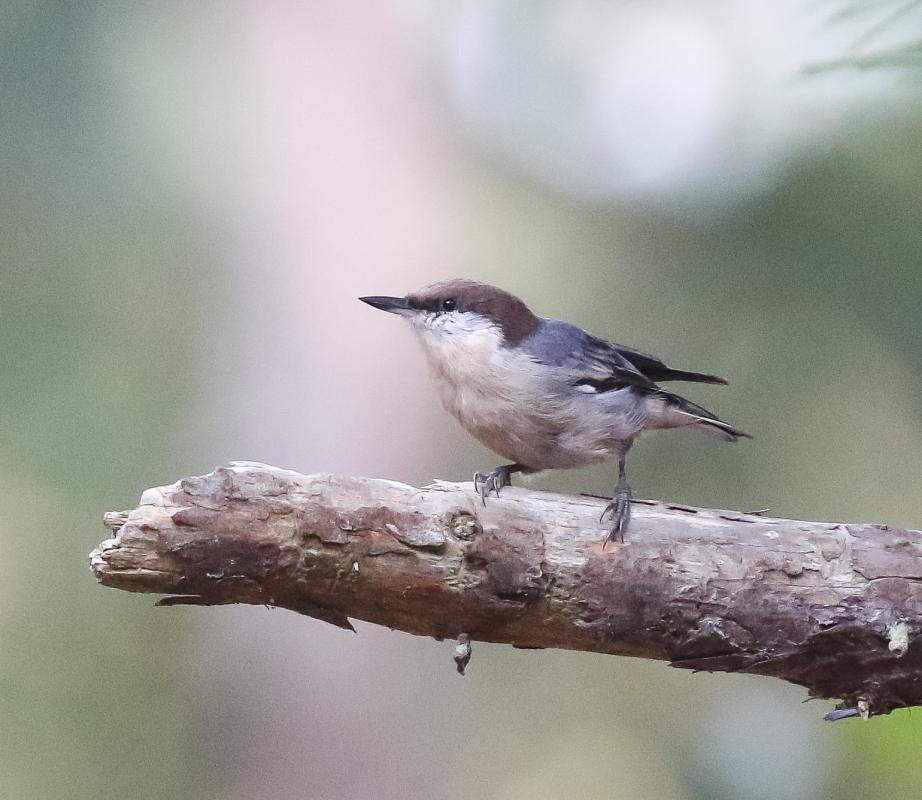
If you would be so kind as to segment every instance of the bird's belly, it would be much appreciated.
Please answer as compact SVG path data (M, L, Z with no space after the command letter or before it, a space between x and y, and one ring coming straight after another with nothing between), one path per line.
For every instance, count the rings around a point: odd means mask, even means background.
M618 416L610 414L604 407L586 397L579 397L560 401L533 385L530 391L511 391L507 385L485 385L481 383L453 384L449 382L443 385L441 393L443 404L468 432L493 451L512 461L537 470L583 466L605 460L616 454L620 443L630 440L637 432L636 423L620 424Z

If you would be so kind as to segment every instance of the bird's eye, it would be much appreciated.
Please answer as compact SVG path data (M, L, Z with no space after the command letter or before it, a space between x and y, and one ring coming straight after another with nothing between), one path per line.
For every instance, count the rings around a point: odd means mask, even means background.
M441 306L441 310L446 312L450 312L456 309L457 304L455 298L447 298L442 301Z

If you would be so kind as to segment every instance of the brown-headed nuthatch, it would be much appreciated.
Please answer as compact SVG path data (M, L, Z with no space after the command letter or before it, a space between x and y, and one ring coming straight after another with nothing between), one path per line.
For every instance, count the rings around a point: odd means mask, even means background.
M421 340L434 373L444 406L475 439L513 462L474 476L475 486L482 499L510 484L512 473L581 466L618 457L620 478L602 517L609 515L613 525L606 541L622 538L630 517L631 490L626 481L625 458L636 437L645 430L691 427L731 443L749 435L727 424L703 408L658 386L657 382L674 380L718 384L727 382L715 376L671 369L657 358L593 336L566 322L538 317L517 297L490 285L460 279L435 283L405 297L374 296L359 298L370 306L406 317Z

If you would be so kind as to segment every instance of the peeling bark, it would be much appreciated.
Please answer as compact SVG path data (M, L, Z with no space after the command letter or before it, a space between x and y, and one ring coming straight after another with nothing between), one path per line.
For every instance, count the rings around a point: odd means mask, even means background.
M469 484L439 483L424 490L385 480L300 474L260 464L237 462L208 474L144 492L137 510L107 514L103 522L116 533L89 556L99 583L125 590L168 594L159 605L248 603L283 607L348 629L353 617L419 635L506 643L525 648L560 648L660 659L686 669L758 673L806 686L811 696L843 700L829 718L876 715L922 702L922 533L879 525L806 522L654 503L636 504L627 543L601 547L606 529L598 521L604 501L508 488L484 506Z

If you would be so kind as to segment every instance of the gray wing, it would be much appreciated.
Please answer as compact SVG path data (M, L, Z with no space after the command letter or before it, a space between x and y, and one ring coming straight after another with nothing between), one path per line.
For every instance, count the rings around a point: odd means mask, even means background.
M726 384L725 379L712 375L672 369L659 359L626 346L609 342L590 335L578 327L562 321L545 319L533 335L522 343L534 358L544 363L586 373L585 385L591 385L599 392L631 385L654 390L658 381L680 381L719 384Z
M600 392L632 386L650 391L658 391L656 384L633 364L615 345L591 335L579 328L563 321L544 319L534 333L521 343L522 349L538 362L561 369L571 384L589 386Z

